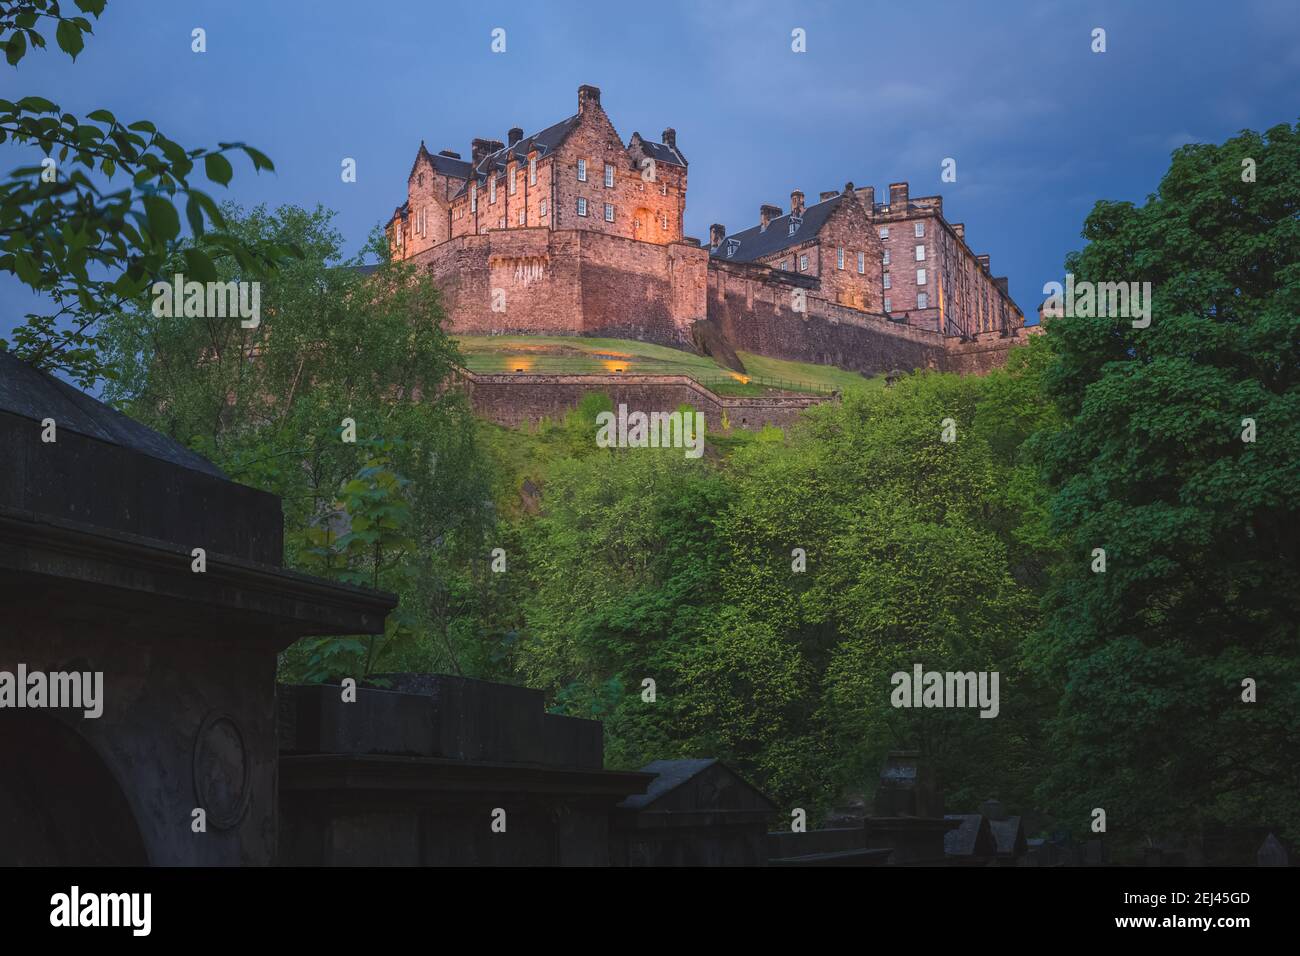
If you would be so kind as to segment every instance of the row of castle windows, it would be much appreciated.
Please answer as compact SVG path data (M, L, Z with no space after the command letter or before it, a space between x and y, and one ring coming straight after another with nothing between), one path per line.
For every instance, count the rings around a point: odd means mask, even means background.
M916 309L925 309L929 308L928 298L928 294L920 291L917 295L917 300ZM892 311L892 306L891 297L886 296L883 300L883 310L886 314Z
M925 269L918 269L916 272L916 285L927 285L927 274ZM888 270L883 273L883 289L889 289L892 287L891 274Z
M604 184L606 188L614 188L615 167L607 162L604 166ZM581 182L587 182L587 161L584 159L577 159L576 179Z
M914 236L917 238L923 238L925 235L925 226L923 221L918 221L914 223ZM879 231L879 236L881 240L887 240L890 235L890 231L889 227L881 227Z
M586 198L580 197L577 200L577 215L585 218L588 214L588 202ZM615 212L614 204L604 203L604 220L607 222L614 222Z
M837 251L837 268L841 271L845 269L845 247L839 247ZM859 251L857 254L857 272L860 274L865 274L865 252Z

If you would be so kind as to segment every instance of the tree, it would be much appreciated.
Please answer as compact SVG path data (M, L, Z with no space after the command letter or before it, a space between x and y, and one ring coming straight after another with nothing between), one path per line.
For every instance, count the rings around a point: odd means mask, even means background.
M101 338L106 360L119 374L105 388L105 397L137 418L205 455L238 481L276 493L284 504L287 565L330 574L358 574L365 547L380 548L365 564L365 574L399 593L401 632L390 633L381 650L361 657L372 669L381 660L419 670L456 669L463 649L451 643L439 600L469 556L484 553L492 520L486 465L476 445L472 417L461 393L446 388L457 354L443 327L441 299L428 274L405 263L385 261L363 270L360 257L344 258L331 211L290 206L244 212L232 206L223 210L233 236L249 244L292 244L304 253L261 285L261 324L247 328L237 319L164 314L146 299L105 320ZM285 655L286 676L297 678L318 674L297 649ZM218 265L220 280L234 278L234 264ZM188 247L177 252L171 265L181 269ZM371 251L383 254L386 247L375 233Z
M1059 762L1043 786L1044 797L1082 828L1092 807L1105 807L1109 821L1133 835L1192 831L1207 823L1266 824L1300 834L1294 796L1300 786L1300 671L1296 634L1300 615L1300 173L1300 132L1285 123L1262 134L1246 131L1220 145L1188 145L1175 152L1169 170L1144 206L1099 201L1083 225L1087 246L1066 260L1076 282L1151 282L1154 303L1148 328L1135 328L1129 317L1064 317L1049 321L1046 332L1056 357L1045 381L1065 423L1037 445L1055 492L1051 513L1067 549L1048 598L1049 620L1035 653L1041 668L1062 691L1052 726ZM1245 680L1258 682L1257 702L1243 701ZM1093 549L1105 549L1105 571L1098 574Z
M61 370L87 388L107 372L97 346L96 324L141 294L179 247L181 200L191 233L208 241L185 246L184 265L191 277L202 282L215 278L214 259L230 260L245 272L266 271L294 252L288 248L250 245L228 231L216 202L191 182L200 163L207 180L226 186L234 174L227 153L243 151L257 170L274 170L265 154L241 143L220 143L216 149L184 149L146 120L123 124L109 109L94 110L81 119L41 96L27 96L15 101L0 98L0 141L34 145L46 155L40 165L15 169L0 185L0 268L51 300L53 312L28 315L9 344L0 338L0 348L12 348L17 356L47 370ZM15 66L32 50L46 47L44 28L52 24L58 47L75 60L93 26L85 16L64 14L69 5L58 0L10 0L0 3L0 44L10 65ZM76 10L99 19L107 0L75 0ZM120 177L128 181L123 189L110 188Z
M1034 775L1042 692L1025 675L1021 645L1037 623L1035 592L1012 572L1048 546L1024 530L1040 513L1022 511L1007 487L1025 488L1035 466L1020 455L1022 437L1052 413L1033 401L1040 361L1022 368L981 380L925 374L818 409L787 435L773 429L741 443L716 468L709 457L687 461L678 450L595 449L589 422L584 453L551 463L543 479L542 514L519 516L524 627L513 659L526 683L545 689L562 712L604 719L607 761L614 766L637 766L656 758L715 756L727 761L784 804L823 811L843 792L868 788L888 748L923 745L941 765L953 800L971 806L991 794L1023 807ZM890 674L920 661L928 669L995 670L1001 673L1001 713L982 720L976 712L897 711L890 705ZM958 442L941 442L941 421L957 421ZM795 548L806 551L806 567L795 570ZM655 681L655 701L644 699L646 678Z

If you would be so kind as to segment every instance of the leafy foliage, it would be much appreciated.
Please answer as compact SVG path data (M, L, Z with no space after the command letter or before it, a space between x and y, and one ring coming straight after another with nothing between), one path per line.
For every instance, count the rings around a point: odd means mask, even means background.
M2 347L41 367L64 372L87 387L106 373L97 344L96 324L140 295L162 271L178 246L181 234L180 205L193 235L206 237L203 244L190 246L185 257L186 272L199 281L215 279L215 260L228 259L246 273L264 272L295 253L291 247L251 245L229 230L217 203L193 182L200 161L207 179L225 187L234 175L227 153L244 152L257 171L274 169L271 159L244 143L220 143L216 149L184 149L146 120L126 123L104 108L78 118L44 97L26 96L14 101L0 98L0 144L11 142L36 146L46 157L41 165L16 168L0 185L0 268L50 300L53 312L29 315ZM16 66L30 50L46 47L42 20L53 21L58 47L75 60L93 26L84 16L65 16L60 0L13 0L0 4L0 42L9 64ZM76 0L77 9L98 19L106 5L105 0Z
M448 596L469 590L468 557L484 553L491 513L486 472L475 445L472 420L460 395L440 388L452 371L456 350L444 332L440 297L427 275L398 262L363 271L360 259L343 259L331 212L290 207L244 211L231 206L223 211L234 234L247 244L293 244L304 253L261 284L262 323L253 329L232 318L155 315L147 300L105 320L102 341L107 360L119 373L105 390L106 397L149 425L207 455L234 479L280 495L285 513L286 564L354 583L394 590L402 601L382 642L306 644L286 652L282 672L287 679L314 679L376 668L379 662L419 670L460 669L460 657L478 660L478 616L466 621L446 604ZM342 441L345 418L355 424L356 442ZM219 267L219 280L234 279L234 264ZM180 269L189 245L177 252L172 265Z
M1048 627L1035 653L1042 669L1063 690L1052 726L1060 758L1042 794L1080 821L1093 806L1107 807L1110 821L1134 835L1196 830L1200 825L1248 820L1300 832L1293 795L1300 787L1300 664L1296 628L1300 617L1300 192L1300 131L1283 124L1262 135L1247 131L1221 145L1183 146L1145 206L1099 201L1083 226L1088 245L1066 262L1078 281L1151 281L1155 297L1150 328L1136 330L1123 318L1064 318L1047 326L1056 360L1047 373L1047 388L1066 421L1037 447L1056 491L1050 512L1067 545L1066 560L1053 570ZM1258 703L1242 702L1242 681L1258 681ZM1106 573L1090 571L1093 548L1106 549ZM1244 418L1256 421L1257 440L1243 442ZM1257 164L1256 182L1242 176L1245 159Z

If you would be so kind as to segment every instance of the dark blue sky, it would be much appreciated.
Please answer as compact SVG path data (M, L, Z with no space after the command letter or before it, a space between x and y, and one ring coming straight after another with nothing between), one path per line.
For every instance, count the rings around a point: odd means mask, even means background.
M652 138L671 125L690 164L687 233L704 239L714 220L736 230L756 221L760 202L787 204L794 187L808 194L844 186L909 181L913 195L943 194L949 221L964 221L973 249L989 254L1027 316L1034 314L1044 282L1061 277L1063 255L1080 244L1081 221L1097 198L1140 201L1155 188L1174 148L1191 141L1219 142L1243 128L1264 129L1300 116L1300 7L1295 0L1182 0L1178 2L792 3L733 0L629 2L448 4L423 0L112 0L75 65L58 52L30 55L16 70L0 63L0 96L45 95L80 115L102 106L128 121L146 117L188 148L241 139L271 155L278 173L256 176L242 159L230 188L212 193L244 203L324 204L334 209L351 250L400 202L418 142L467 154L471 137L503 139L512 125L531 133L576 111L576 87L592 83L625 142L635 129ZM33 303L11 276L0 277L0 334L5 334ZM4 171L32 161L32 154L2 147ZM957 159L957 183L939 182L943 158ZM1090 52L1092 28L1107 30L1107 53ZM358 182L342 183L342 158L357 159ZM206 29L208 53L190 50L192 28ZM791 53L791 30L806 30L807 53ZM491 30L506 29L506 53L491 53Z

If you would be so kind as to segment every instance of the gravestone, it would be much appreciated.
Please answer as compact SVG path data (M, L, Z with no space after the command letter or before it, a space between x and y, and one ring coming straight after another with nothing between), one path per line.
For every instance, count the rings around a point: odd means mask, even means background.
M942 793L933 767L918 750L902 750L889 752L882 768L874 802L874 814L865 821L868 849L891 849L890 865L944 865L946 861L944 845L946 832L960 826L960 821L944 819Z

